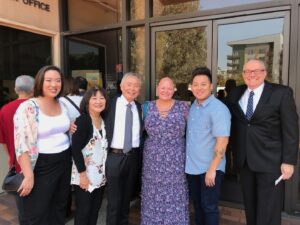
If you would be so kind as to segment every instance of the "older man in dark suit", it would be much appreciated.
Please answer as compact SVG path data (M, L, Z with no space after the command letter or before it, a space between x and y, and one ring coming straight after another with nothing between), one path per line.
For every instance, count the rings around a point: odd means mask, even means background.
M124 76L120 84L122 95L113 99L109 106L105 120L105 124L107 133L108 145L108 151L109 151L106 163L106 173L108 184L108 196L107 219L107 225L127 225L130 205L130 200L136 188L139 165L139 156L142 121L141 105L137 102L135 100L139 95L141 87L141 79L134 73L127 73Z
M240 86L233 90L229 97L229 105L232 115L233 121L232 126L234 146L237 151L237 162L240 169L241 182L246 213L247 225L280 225L284 182L282 181L275 185L275 181L280 177L284 180L290 179L294 171L294 166L297 162L297 155L299 139L298 117L294 100L292 89L286 86L270 83L265 80L267 73L264 63L258 60L250 60L244 65L243 72L243 77L246 85Z

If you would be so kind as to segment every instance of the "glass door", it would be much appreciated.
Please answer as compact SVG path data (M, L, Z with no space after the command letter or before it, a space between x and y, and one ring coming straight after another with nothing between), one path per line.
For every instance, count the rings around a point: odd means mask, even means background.
M198 66L206 66L212 69L213 81L215 89L215 94L218 98L218 92L225 94L225 98L232 87L243 83L242 74L243 64L250 59L259 59L265 62L268 71L267 80L274 83L278 83L288 85L289 78L288 74L289 54L289 41L290 17L289 12L281 11L277 12L209 21L182 24L158 26L153 26L151 30L151 98L155 99L155 88L158 81L161 77L168 75L174 80L177 90L174 97L178 99L192 102L193 96L189 88L190 79L192 70ZM242 203L242 195L239 182L240 180L236 166L235 158L236 150L229 145L226 155L227 164L225 177L222 187L222 191L221 200L233 203ZM291 188L286 185L286 193L291 192ZM292 182L295 182L295 175Z
M206 66L211 67L211 57L212 23L208 21L209 22L200 22L184 24L180 24L156 27L153 27L151 31L151 89L151 96L153 100L155 97L155 88L157 83L162 77L167 76L171 77L176 85L175 98L191 102L193 100L193 96L189 88L191 73L194 68L200 66Z
M122 37L120 28L115 30L86 33L76 35L68 37L67 41L68 51L67 49L68 69L68 75L86 77L90 85L95 84L105 87L110 98L120 93L119 83L123 75L122 52Z
M98 44L76 39L70 39L68 42L68 52L69 60L68 64L69 68L69 75L74 77L81 76L87 79L90 86L94 85L103 86L103 76L105 73L106 65L105 60L106 50L105 46Z
M288 84L288 71L289 49L289 12L277 12L268 14L218 20L214 21L214 38L213 66L214 82L218 93L222 91L226 96L234 86L243 84L242 73L244 63L251 59L259 59L265 62L268 71L267 80L274 83ZM226 174L225 179L222 185L222 200L240 203L242 202L242 196L239 182L240 180L237 171L235 159L236 150L229 144L226 154Z

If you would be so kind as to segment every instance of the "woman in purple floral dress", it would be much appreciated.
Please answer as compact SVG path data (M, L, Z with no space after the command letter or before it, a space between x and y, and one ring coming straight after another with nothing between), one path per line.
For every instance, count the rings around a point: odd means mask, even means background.
M160 80L157 88L158 100L149 102L147 110L147 115L145 119L145 126L148 136L145 142L143 157L142 195L141 212L141 225L189 225L188 195L186 179L184 171L185 157L185 137L186 119L188 115L188 104L171 99L174 93L174 82L167 77Z

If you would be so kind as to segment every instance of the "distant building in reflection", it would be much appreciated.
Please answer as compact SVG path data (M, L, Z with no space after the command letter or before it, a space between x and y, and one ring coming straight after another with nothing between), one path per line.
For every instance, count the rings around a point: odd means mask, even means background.
M246 39L228 42L227 44L232 48L232 55L227 55L227 78L231 78L239 80L241 77L242 72L244 63L251 59L259 59L265 62L268 72L268 80L275 82L281 83L282 79L282 55L283 41L283 37L282 33L260 36L253 38Z

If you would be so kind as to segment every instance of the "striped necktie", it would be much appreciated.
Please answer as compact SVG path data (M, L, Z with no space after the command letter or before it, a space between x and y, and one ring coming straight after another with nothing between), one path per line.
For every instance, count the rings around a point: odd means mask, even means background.
M254 93L255 92L251 91L249 96L248 101L246 112L246 117L249 122L253 114L253 99Z

